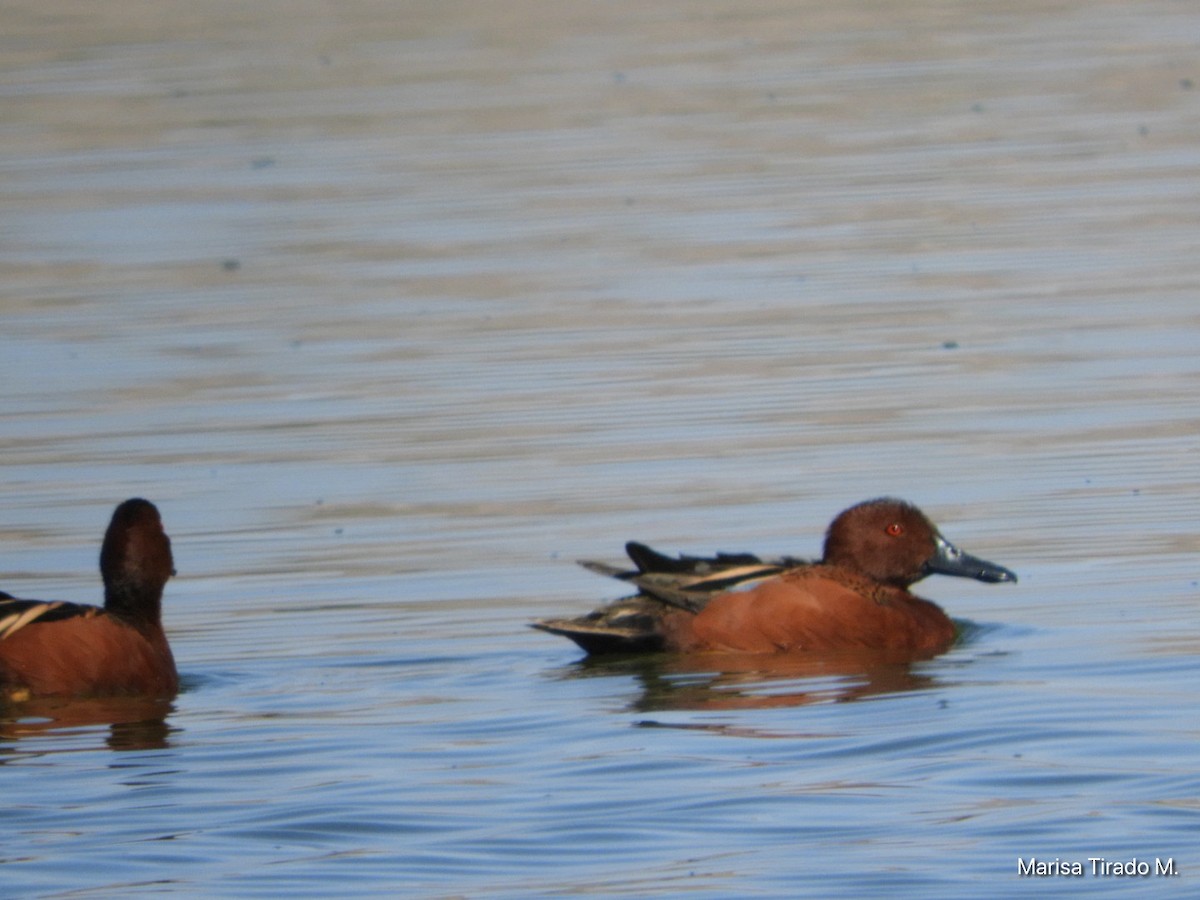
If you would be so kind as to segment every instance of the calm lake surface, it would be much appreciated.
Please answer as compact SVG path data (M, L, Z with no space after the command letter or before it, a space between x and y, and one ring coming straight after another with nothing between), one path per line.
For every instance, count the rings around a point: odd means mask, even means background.
M132 495L157 502L174 544L178 577L168 585L164 616L185 685L173 703L40 704L0 711L0 893L7 897L893 897L1195 894L1200 876L1200 227L1200 6L1177 2L609 2L73 3L16 0L0 11L0 373L0 587L20 596L99 602L98 546L113 506ZM573 561L617 558L630 537L673 551L817 554L826 524L841 507L883 493L918 502L961 547L1018 571L1016 586L930 579L919 588L964 624L963 640L943 657L865 672L801 660L698 665L671 658L588 663L571 643L526 628L538 616L582 613L622 592ZM1018 859L1083 863L1083 877L1019 877ZM1088 858L1149 862L1147 877L1093 875Z

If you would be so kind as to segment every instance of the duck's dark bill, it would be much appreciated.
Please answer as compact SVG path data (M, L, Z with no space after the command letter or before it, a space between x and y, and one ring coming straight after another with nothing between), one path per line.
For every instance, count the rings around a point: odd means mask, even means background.
M985 583L1017 582L1017 575L1009 569L963 552L939 535L936 539L936 554L924 565L927 573L971 578Z

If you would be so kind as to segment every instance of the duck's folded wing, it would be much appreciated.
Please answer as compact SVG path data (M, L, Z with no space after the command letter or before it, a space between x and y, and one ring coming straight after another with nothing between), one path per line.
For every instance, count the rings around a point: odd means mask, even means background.
M99 614L101 610L94 606L65 602L48 602L17 599L5 593L0 596L0 640L7 638L26 626L35 622L54 622L76 617L91 617Z
M771 577L789 569L809 564L808 561L787 557L765 560L751 553L719 553L711 557L681 555L677 557L668 556L638 542L628 542L626 551L637 569L629 570L603 562L583 560L579 563L590 571L631 583L644 593L664 603L694 612L702 608L709 597L736 587Z

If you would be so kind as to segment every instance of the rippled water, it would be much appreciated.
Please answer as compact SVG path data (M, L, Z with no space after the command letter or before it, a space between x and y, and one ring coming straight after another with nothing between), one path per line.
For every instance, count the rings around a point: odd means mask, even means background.
M39 704L0 714L0 788L6 801L0 878L5 896L712 896L1016 895L1190 891L1200 870L1197 741L1200 258L1199 9L1165 0L1137 3L383 3L7 4L0 72L0 365L1 585L19 596L98 600L97 549L112 506L135 494L160 504L180 571L168 588L165 619L186 688L168 709L142 703ZM578 557L616 557L628 537L675 550L813 554L837 509L882 492L919 502L961 546L1019 571L1018 586L929 581L921 589L964 622L964 640L947 655L908 667L656 659L587 663L571 644L525 628L537 616L583 612L621 590L572 565ZM1018 878L1017 858L1172 860L1180 877Z

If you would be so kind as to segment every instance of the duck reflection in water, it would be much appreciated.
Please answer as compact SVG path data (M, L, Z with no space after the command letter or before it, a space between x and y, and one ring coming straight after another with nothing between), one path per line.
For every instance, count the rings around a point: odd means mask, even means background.
M103 743L111 750L136 750L161 749L170 745L169 737L176 729L168 724L168 718L176 711L172 699L135 695L78 698L58 697L35 697L18 702L0 700L0 747L9 742L32 741L49 736L103 731Z
M588 656L556 673L561 678L634 677L641 691L628 707L631 711L710 710L770 709L869 699L889 694L930 689L944 685L939 675L914 669L915 661L906 654L854 651L814 655L721 653L612 655Z

